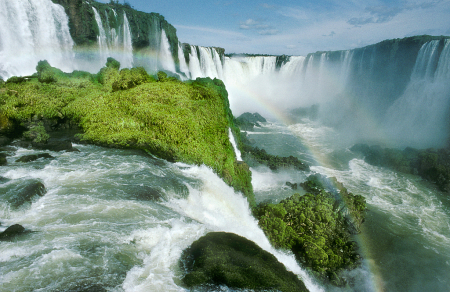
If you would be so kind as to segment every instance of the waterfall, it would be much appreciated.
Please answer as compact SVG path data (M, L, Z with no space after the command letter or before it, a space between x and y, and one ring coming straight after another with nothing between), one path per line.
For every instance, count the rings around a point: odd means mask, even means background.
M100 16L96 8L92 7L97 25L99 30L99 34L97 37L98 44L99 48L99 61L101 66L105 64L107 59L110 55L108 45L108 41L104 27Z
M1 0L0 6L0 77L6 79L14 75L31 75L36 71L35 68L39 60L47 59L51 65L59 68L65 71L72 71L74 68L74 54L72 50L74 43L70 35L68 23L68 18L63 8L59 5L54 4L49 0Z
M198 57L197 48L197 46L191 46L190 45L191 51L189 55L189 70L191 74L191 78L194 79L198 78L199 77L205 77L200 66L200 61Z
M132 68L133 64L133 56L132 37L131 32L128 20L125 12L124 14L123 35L123 54L122 63L121 61L122 67Z
M171 48L166 34L164 30L162 30L161 33L161 45L159 55L159 59L160 67L165 70L173 72L176 72L175 65L171 51Z
M230 142L232 145L233 146L237 161L243 161L241 155L241 153L237 146L237 144L235 140L234 136L231 130L231 128L229 128L229 138Z
M188 65L187 65L185 57L181 44L179 42L178 47L178 55L180 67L180 71L185 74L188 79L190 78L191 74L190 74Z
M445 45L438 59L437 50L440 41L432 41L424 44L420 50L417 59L411 79L404 93L389 109L386 114L386 119L387 123L386 127L390 129L391 139L399 140L403 145L412 145L423 148L433 145L436 147L441 147L445 146L449 131L448 119L450 104L450 40L446 40ZM437 64L436 69L432 68Z

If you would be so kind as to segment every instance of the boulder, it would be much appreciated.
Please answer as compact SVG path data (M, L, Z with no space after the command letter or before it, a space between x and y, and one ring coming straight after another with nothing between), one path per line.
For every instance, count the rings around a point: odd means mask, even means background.
M1 233L0 234L0 240L7 240L12 238L25 232L25 228L22 226L18 224L14 224L14 225L9 226L6 230Z
M31 203L35 197L43 196L46 192L46 189L43 183L38 180L34 179L17 179L19 180L14 180L0 186L0 199L7 202L14 208L18 208L23 205L27 203Z
M231 288L262 290L293 291L308 291L303 282L293 273L286 270L285 266L278 261L273 255L262 249L255 243L245 238L232 233L218 232L211 232L194 242L188 249L184 250L180 262L182 267L187 274L183 278L184 284L188 287L192 287L202 285L225 285Z
M8 156L4 153L0 153L0 166L2 166L7 165L7 161L6 156Z
M27 155L23 156L16 160L16 162L31 162L37 160L41 158L50 159L54 159L54 157L47 153L41 153L43 154L31 155Z
M57 152L62 151L72 152L73 151L77 151L76 149L72 147L72 143L70 141L66 140L51 140L51 139L46 143L31 143L32 147L41 150L48 150Z

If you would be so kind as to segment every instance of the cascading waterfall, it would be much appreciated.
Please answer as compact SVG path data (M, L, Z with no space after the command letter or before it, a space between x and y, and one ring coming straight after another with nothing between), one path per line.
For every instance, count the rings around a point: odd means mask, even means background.
M448 124L448 117L450 105L450 76L449 72L450 68L450 40L446 40L445 45L439 58L436 52L440 41L432 41L424 44L420 50L412 75L411 80L403 95L390 107L386 114L387 127L394 125L391 129L391 139L399 140L399 143L406 145L416 145L424 148L430 145L441 146L445 146L446 141L443 138L448 136L449 127Z
M181 44L179 42L178 47L178 54L180 67L180 71L185 74L186 78L188 78L188 80L191 76L188 65L187 65L185 57Z
M99 30L99 34L97 37L98 44L99 48L99 60L97 60L101 63L99 65L101 66L106 63L107 58L111 56L110 55L107 36L100 16L96 8L92 6L92 8L94 12L96 22Z
M171 48L166 34L164 30L162 30L161 33L161 45L159 55L159 60L160 68L161 68L168 71L175 72L176 72L175 64L173 58L171 51Z
M231 144L232 144L236 157L237 160L239 161L243 161L241 155L241 153L237 146L237 144L235 140L234 136L231 130L231 128L229 128L229 139Z
M34 73L38 61L46 59L51 65L70 72L74 69L74 54L72 50L74 43L70 35L68 23L68 18L64 10L61 6L54 4L48 0L1 0L0 5L0 77L5 79L15 75L30 75Z
M112 57L120 62L122 68L131 68L133 65L133 52L131 32L127 16L124 12L123 23L122 28L119 28L120 34L118 34L115 28L110 28L108 17L106 23L106 31L99 13L95 7L92 7L99 30L98 40L99 52L99 62L97 70L105 65L107 57ZM113 9L114 15L117 21L117 14Z
M130 27L126 13L124 13L123 37L123 56L121 64L122 64L122 67L131 68L133 65L133 56L132 37Z

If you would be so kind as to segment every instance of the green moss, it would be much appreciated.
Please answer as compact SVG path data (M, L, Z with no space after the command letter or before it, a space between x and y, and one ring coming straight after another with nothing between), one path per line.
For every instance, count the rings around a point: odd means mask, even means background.
M50 137L48 133L46 131L44 126L42 122L38 123L36 123L31 126L29 130L23 133L23 137L27 140L37 143L46 143Z
M183 252L181 259L181 267L185 269L186 274L183 278L183 283L188 287L193 287L201 285L225 285L231 288L250 289L269 291L275 290L278 291L307 291L305 286L294 273L288 272L284 266L271 254L263 250L253 242L235 234L220 232L209 233L193 243L190 247Z
M332 193L326 191L324 186L315 176L311 176L303 187L308 191L313 191L302 196L295 194L277 204L265 203L259 205L254 211L255 216L259 221L259 225L273 245L278 248L292 250L298 259L306 266L310 268L315 272L331 281L335 274L344 269L353 267L358 263L359 257L356 244L351 239L348 223L344 215L338 212L335 207L339 204ZM363 218L365 211L365 201L363 197L347 193L349 210Z

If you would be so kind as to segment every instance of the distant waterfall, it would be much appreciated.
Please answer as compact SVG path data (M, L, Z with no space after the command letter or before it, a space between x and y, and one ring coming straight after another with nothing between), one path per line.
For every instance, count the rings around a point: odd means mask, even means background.
M125 13L124 14L123 37L123 52L122 67L132 68L133 64L133 56L132 37L131 32L129 24L128 19Z
M94 12L96 22L99 30L99 34L97 37L98 44L99 48L99 59L100 65L105 64L107 59L110 55L108 46L108 42L105 30L100 16L98 12L95 7L92 7L92 8Z
M405 145L415 145L419 147L440 146L445 146L446 141L449 131L450 97L450 40L446 40L445 45L439 58L437 52L439 41L432 41L424 44L420 50L411 78L411 80L404 93L388 110L386 116L387 123L386 127L390 129L391 139L397 139Z
M171 48L166 34L164 30L162 30L161 33L161 45L159 55L159 59L160 67L165 70L173 72L176 72L175 64L173 58L171 51Z
M122 68L131 68L133 65L133 53L131 32L128 20L126 15L124 12L123 20L123 24L119 30L120 34L118 34L116 28L110 28L108 17L106 13L107 20L104 24L96 8L92 7L99 30L99 34L97 37L99 49L98 68L94 69L94 72L105 65L107 57L112 57L120 62ZM114 16L117 20L117 14L113 9Z
M180 67L180 71L185 74L186 78L188 78L189 79L191 75L189 71L189 68L187 64L183 50L181 44L179 44L178 47L178 55Z
M44 59L48 60L51 65L59 68L65 71L72 71L74 67L73 63L74 55L72 48L74 43L70 35L68 23L68 18L64 10L61 6L54 4L49 0L2 0L0 3L0 77L6 79L13 75L29 75L34 73L38 61Z

